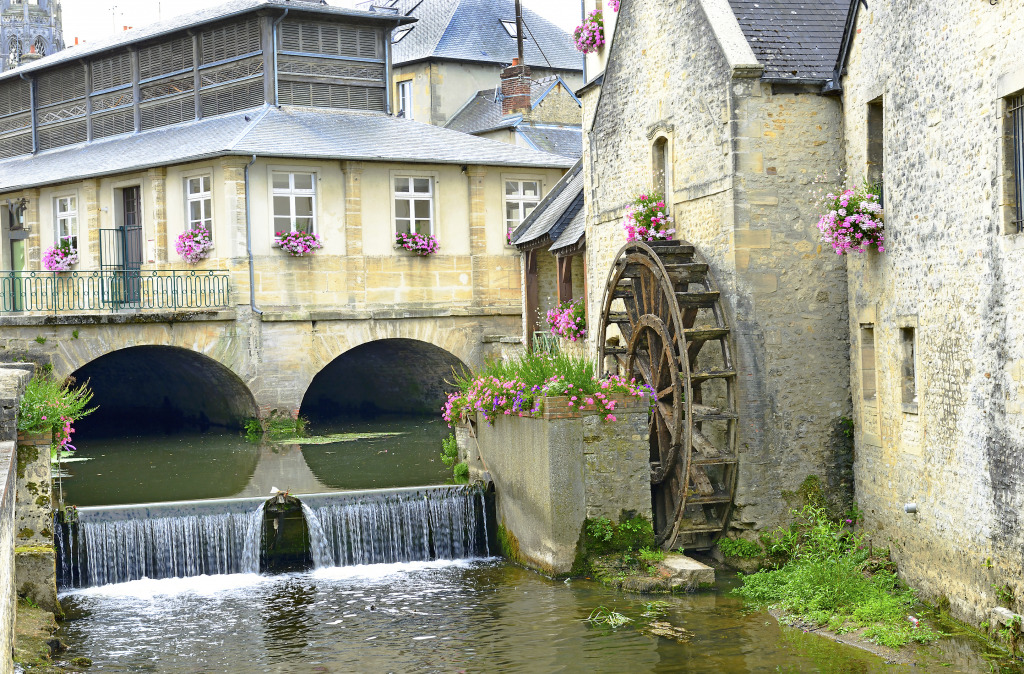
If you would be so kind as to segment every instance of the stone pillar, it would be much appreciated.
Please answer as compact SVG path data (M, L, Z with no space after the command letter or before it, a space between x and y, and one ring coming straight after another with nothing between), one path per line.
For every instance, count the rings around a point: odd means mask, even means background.
M469 189L469 204L470 246L472 278L473 305L478 307L487 303L487 291L490 285L487 281L490 273L490 266L485 258L486 252L486 227L484 189L484 179L486 175L486 168L478 166L470 166L466 172Z
M19 596L30 598L43 609L60 614L61 609L57 599L55 553L53 543L52 518L52 490L50 457L51 433L29 434L19 431L17 451L17 481L15 515L15 564L16 588Z
M241 258L247 256L246 245L245 178L245 167L249 162L235 158L227 158L221 162L222 180L227 217L226 227L214 227L219 231L213 233L215 247L223 247L213 253L218 257L232 257ZM220 231L229 233L227 241L218 240ZM246 288L249 283L246 278ZM254 227L258 224L253 222Z
M99 180L95 179L83 180L80 196L81 201L79 226L80 230L80 241L84 241L88 258L88 266L94 269L98 269L101 262L100 236L101 220L101 208L99 200Z
M29 229L28 248L26 252L26 270L41 270L41 232L39 194L39 189L27 189L22 194L27 200L25 212L25 227Z
M345 177L345 229L346 251L346 277L345 284L347 300L350 305L365 305L365 259L363 251L362 226L362 196L361 192L363 165L359 162L343 162L342 167Z
M154 227L155 249L155 257L153 261L158 265L165 265L168 261L168 244L166 190L166 167L158 167L147 170L147 177L149 181L153 202L152 215Z

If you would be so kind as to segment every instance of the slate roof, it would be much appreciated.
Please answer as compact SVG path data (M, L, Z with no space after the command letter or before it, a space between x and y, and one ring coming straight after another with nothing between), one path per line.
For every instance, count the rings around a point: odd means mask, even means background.
M582 156L582 126L544 124L542 120L524 122L522 114L502 115L502 101L498 87L477 92L445 125L446 128L472 134L476 134L505 128L514 129L524 137L529 145L536 149L576 159ZM565 84L558 76L531 81L531 104L535 106L560 83ZM572 93L566 85L566 90Z
M113 137L0 161L0 192L114 174L226 155L407 162L492 165L496 166L569 168L574 164L571 159L461 133L380 113L284 106L280 108L264 107L143 132Z
M575 217L583 211L583 183L582 160L580 160L556 183L535 209L512 234L512 243L521 250L530 249L555 241L568 229Z
M840 48L850 0L728 0L748 42L758 59L765 67L763 78L822 82L831 78Z
M585 210L581 208L576 214L568 225L550 248L550 252L556 254L579 243L585 236Z
M389 15L304 1L280 0L232 0L225 3L186 13L158 22L78 45L74 45L38 60L3 73L1 79L71 61L106 50L131 44L235 16L263 9L287 9L292 12L316 13L344 17L355 17L375 23L411 23L410 19L401 16Z
M401 1L401 8L409 15L419 20L408 34L393 46L393 63L397 65L431 59L485 62L507 66L517 54L517 41L502 27L501 20L515 20L514 0L424 0L417 2ZM576 50L570 35L531 10L523 8L523 17L529 31L525 31L524 58L528 66L581 72L583 68L583 55Z
M577 159L582 156L582 127L564 126L558 127L527 124L521 124L516 127L517 132L526 138L532 147L540 151Z

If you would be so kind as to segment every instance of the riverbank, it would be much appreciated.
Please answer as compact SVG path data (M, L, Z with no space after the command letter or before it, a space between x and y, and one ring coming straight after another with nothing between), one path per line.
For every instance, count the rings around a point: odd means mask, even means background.
M14 659L16 671L31 672L35 674L60 674L85 671L91 664L91 659L81 656L65 659L66 646L62 640L56 636L59 627L52 613L22 601L18 602L15 630Z

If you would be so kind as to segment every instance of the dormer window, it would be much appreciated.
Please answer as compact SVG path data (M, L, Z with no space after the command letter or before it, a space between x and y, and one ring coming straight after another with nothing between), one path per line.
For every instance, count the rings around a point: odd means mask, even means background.
M395 30L392 35L392 43L397 44L410 33L413 27L411 26L405 26L407 27L402 27Z
M518 38L517 24L515 20L501 20L502 25L510 37L514 38ZM524 34L523 39L527 39Z

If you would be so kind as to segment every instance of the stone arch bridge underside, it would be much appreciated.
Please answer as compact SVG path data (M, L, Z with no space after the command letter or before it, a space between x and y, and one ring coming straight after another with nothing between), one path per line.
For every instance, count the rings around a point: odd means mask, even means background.
M336 358L364 344L387 339L420 341L442 349L472 368L519 347L520 315L414 315L335 319L292 318L285 314L260 316L243 310L163 315L115 314L96 316L11 316L0 319L0 361L29 361L52 364L56 376L65 377L102 356L135 346L164 346L181 348L207 356L232 371L249 388L263 417L274 412L296 414L314 377Z

